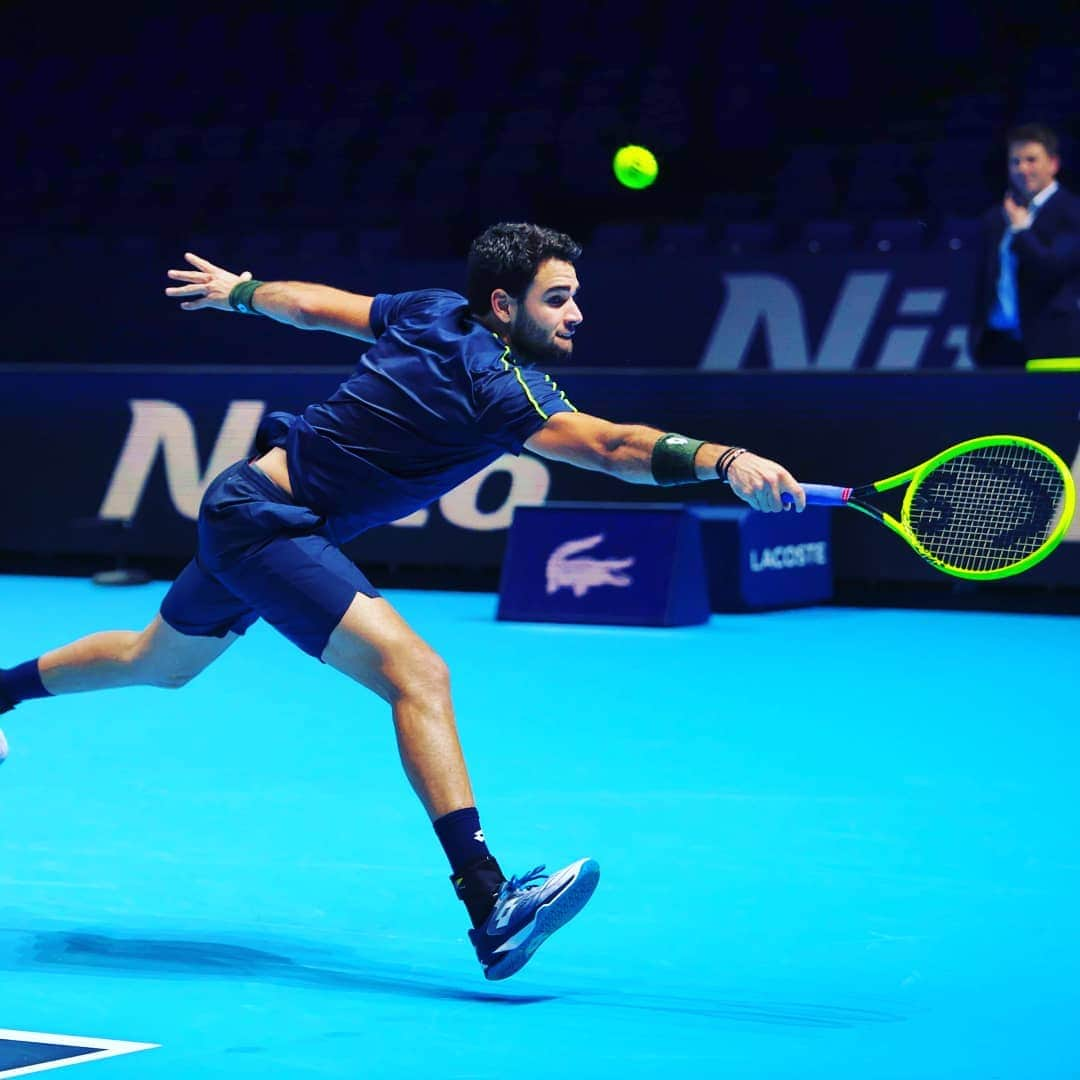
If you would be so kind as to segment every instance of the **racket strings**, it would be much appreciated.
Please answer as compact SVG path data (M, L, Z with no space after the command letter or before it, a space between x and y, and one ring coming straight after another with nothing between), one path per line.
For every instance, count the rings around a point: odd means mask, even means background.
M907 521L919 544L935 559L956 570L997 571L1021 561L1039 550L1054 530L1063 508L1066 484L1055 463L1033 448L1022 445L997 445L964 452L938 465L917 483L917 490L913 493Z

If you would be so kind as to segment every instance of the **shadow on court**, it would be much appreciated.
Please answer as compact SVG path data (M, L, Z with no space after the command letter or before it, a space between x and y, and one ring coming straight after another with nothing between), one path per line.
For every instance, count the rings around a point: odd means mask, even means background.
M113 971L139 975L191 977L232 977L316 988L438 999L447 999L499 1005L529 1005L557 999L552 995L510 995L471 991L388 972L314 965L270 951L218 942L126 937L86 932L52 932L31 934L25 961L38 965Z
M907 1018L897 1013L806 1002L756 1000L719 1000L603 990L564 989L552 994L505 994L471 991L425 979L359 966L317 964L263 949L220 942L116 936L94 931L31 933L23 951L24 963L44 966L162 977L231 977L319 989L518 1006L558 1001L583 1007L672 1014L745 1023L824 1029L900 1022Z

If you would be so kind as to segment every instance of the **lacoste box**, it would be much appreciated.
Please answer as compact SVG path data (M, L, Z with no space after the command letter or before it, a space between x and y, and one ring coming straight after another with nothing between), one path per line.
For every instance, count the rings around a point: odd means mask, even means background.
M833 573L831 547L831 511L821 508L808 508L801 514L791 512L764 514L745 507L729 508L698 506L690 508L693 516L700 522L711 610L721 612L802 606L829 601L833 595Z
M538 506L516 506L504 554L497 618L507 620L670 626L703 623L709 618L709 600L699 520L682 505L556 502Z

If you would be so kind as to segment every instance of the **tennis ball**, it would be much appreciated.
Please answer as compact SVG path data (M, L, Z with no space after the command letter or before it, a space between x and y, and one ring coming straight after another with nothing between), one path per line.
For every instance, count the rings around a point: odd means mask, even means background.
M637 190L650 186L656 180L658 173L658 162L653 153L645 147L637 145L625 145L614 154L613 169L616 177L620 183L629 188Z

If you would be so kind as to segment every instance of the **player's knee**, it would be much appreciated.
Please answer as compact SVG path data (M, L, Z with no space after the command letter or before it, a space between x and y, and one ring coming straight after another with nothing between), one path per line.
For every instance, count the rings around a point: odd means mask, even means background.
M182 669L153 672L149 684L158 688L169 689L181 689L197 676L200 672Z
M417 697L446 697L449 693L450 678L448 666L439 654L421 641L412 646L401 664L396 665L396 688L399 694Z
M128 661L140 684L167 689L179 689L185 686L202 671L205 665L195 663L189 658L172 654L153 638L151 633L145 632L134 639L129 650Z
M448 694L450 686L450 675L449 668L445 660L432 650L427 660L426 675L432 686L441 694Z
M200 673L200 669L194 669L189 666L182 666L158 660L145 660L135 668L141 684L164 689L181 689Z

